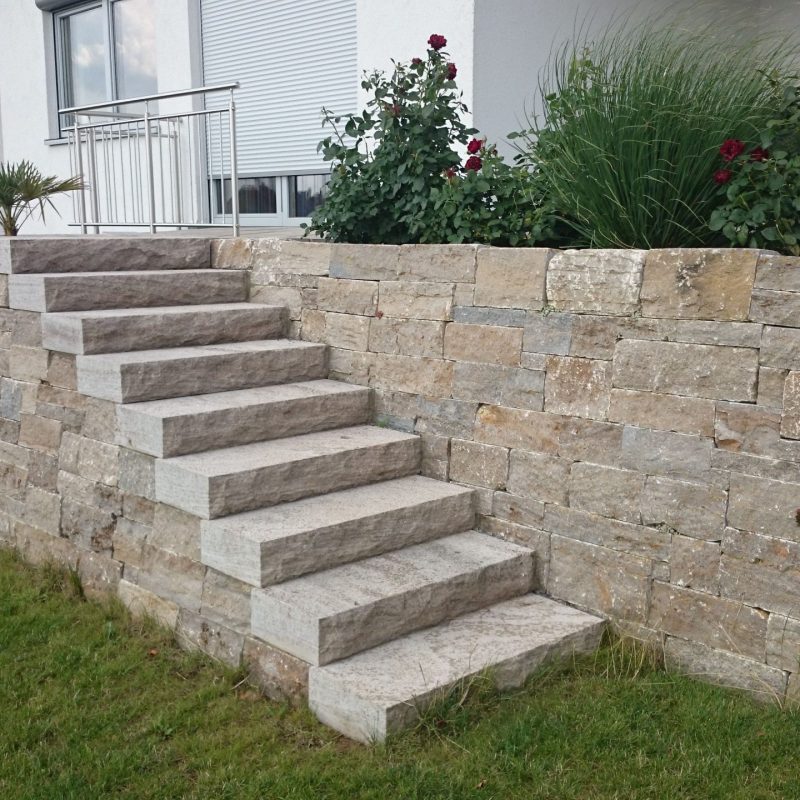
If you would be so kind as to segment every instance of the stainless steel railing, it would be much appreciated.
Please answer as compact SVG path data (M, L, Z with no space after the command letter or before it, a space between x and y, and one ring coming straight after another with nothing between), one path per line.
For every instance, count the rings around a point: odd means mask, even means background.
M240 84L233 83L60 109L69 144L71 174L83 177L85 190L73 193L74 224L80 227L82 233L107 227L146 228L153 234L159 228L181 228L204 227L214 224L231 225L234 237L239 234L239 212L235 91ZM159 114L159 105L177 98L190 98L203 104L203 109ZM230 186L230 206L226 200L226 185Z

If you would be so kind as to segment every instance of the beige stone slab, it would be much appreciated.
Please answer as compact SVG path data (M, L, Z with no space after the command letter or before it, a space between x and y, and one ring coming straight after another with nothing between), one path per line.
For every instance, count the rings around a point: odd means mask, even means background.
M577 463L572 466L569 484L569 498L570 506L579 510L588 511L625 522L641 523L641 497L645 481L645 476L637 472L612 468L588 463Z
M452 320L455 284L451 283L417 282L407 280L399 281L387 281L381 281L379 297L379 311L388 317L439 320Z
M623 425L602 422L574 417L565 418L558 435L558 455L571 461L582 461L609 466L621 466L623 435L625 429Z
M623 340L618 343L614 358L613 377L614 388L734 401L755 401L758 366L758 351L754 349L633 340Z
M250 680L263 691L265 695L271 699L283 702L297 703L306 698L308 691L308 676L309 664L250 636L245 637L242 659L244 664L248 667Z
M800 619L770 613L767 633L766 652L766 661L769 665L795 673L800 672Z
M643 315L649 317L720 320L747 320L759 251L736 249L673 249L650 251L647 256L641 294Z
M569 479L572 461L541 453L530 452L522 450L511 450L508 490L513 494L547 503L557 503L566 506L568 501Z
M510 248L480 247L477 252L477 268L475 282L474 305L535 310L542 308L544 302L547 265L554 252L548 249L532 248Z
M720 587L720 567L721 547L719 543L703 541L698 539L674 534L672 538L670 558L670 580L672 584L712 595L719 595Z
M434 244L418 245L413 244L400 246L398 266L398 275L407 280L453 283L473 283L475 279L478 246L469 244L463 245Z
M800 488L797 484L759 478L735 473L731 473L730 496L728 511L728 524L739 529L800 542L800 525L795 517L800 497Z
M566 423L562 416L541 412L490 405L480 406L475 420L474 439L479 442L512 448L516 448L554 454L558 454L559 444L558 438Z
M706 485L677 481L665 477L648 475L641 502L642 522L647 525L662 525L677 532L699 539L714 542L721 541L725 526L728 493L722 489Z
M330 277L349 279L390 281L397 279L399 272L400 245L368 245L335 243L330 247Z
M787 327L800 327L800 292L783 292L764 289L754 289L752 297L752 303L750 311L750 319L757 322Z
M178 604L160 597L152 592L122 578L118 587L118 596L120 600L135 617L148 616L154 618L162 625L170 630L174 630L177 623L179 609Z
M723 488L727 487L727 476L718 474L711 470L711 456L714 449L713 439L663 431L655 431L645 428L626 427L623 432L620 465L625 468L635 470L643 474L652 474L685 481L717 485Z
M623 423L637 427L713 437L714 431L716 405L711 399L694 398L644 391L638 391L623 389L611 389L608 416L610 421Z
M543 410L544 398L545 373L543 368L539 370L507 367L494 364L479 364L464 362L458 362L454 365L452 394L454 398L488 404L538 411Z
M444 346L444 358L449 359L477 363L489 363L515 367L519 366L522 347L523 329L481 325L468 325L450 322L445 329Z
M369 336L369 350L375 352L420 357L441 357L443 353L445 323L441 321L409 319L397 319L385 316L371 320Z
M763 659L765 650L768 614L735 601L672 585L656 582L653 587L647 623L649 627L689 640L758 660Z
M451 393L453 370L453 363L438 359L416 358L383 354L376 354L369 376L370 385L379 389L412 393L435 397L449 397Z
M775 253L761 252L758 263L755 283L756 287L770 290L800 292L800 259L793 256L782 256Z
M320 310L358 315L373 316L377 310L378 298L378 281L351 280L322 277L319 281L317 297L317 303Z
M777 411L763 408L750 404L728 403L718 402L716 410L715 439L717 447L735 452L749 452L759 455L773 455L774 448L781 435L781 414Z
M783 401L783 412L781 417L780 434L784 437L794 439L800 439L800 371L793 371L788 373L784 384Z
M450 479L456 482L492 489L500 489L506 486L508 471L509 452L507 448L454 439L451 443L450 456Z
M551 413L601 420L607 419L610 400L612 369L612 362L569 357L551 356L546 361L546 374L544 410Z
M765 325L760 352L760 361L762 365L779 369L800 370L800 329L766 326Z
M580 312L593 312L612 315L630 315L638 308L639 294L646 251L630 250L568 250L556 253L549 262L547 274L547 302L558 310Z

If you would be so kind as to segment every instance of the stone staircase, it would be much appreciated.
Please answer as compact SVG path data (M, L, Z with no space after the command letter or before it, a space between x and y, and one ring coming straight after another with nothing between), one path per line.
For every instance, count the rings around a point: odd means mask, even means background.
M475 530L472 490L420 476L421 452L417 436L371 425L370 390L328 380L325 346L281 338L287 322L284 309L249 302L246 272L210 270L205 247L172 249L164 241L132 238L121 246L118 260L99 262L70 242L62 256L39 264L23 260L9 278L10 307L41 313L44 348L76 355L78 390L85 395L116 402L119 444L156 458L155 498L202 519L202 563L253 587L251 634L309 663L309 705L321 720L355 739L373 742L409 724L438 694L490 667L500 687L518 686L546 658L595 648L604 624L594 617L532 593L533 552Z

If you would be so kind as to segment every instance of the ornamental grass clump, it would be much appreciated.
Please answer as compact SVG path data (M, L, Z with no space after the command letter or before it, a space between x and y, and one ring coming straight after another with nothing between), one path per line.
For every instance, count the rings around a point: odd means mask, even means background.
M506 164L492 146L474 136L478 133L464 122L468 110L455 82L458 70L445 51L447 39L438 33L429 37L426 58L415 58L407 64L396 63L390 76L378 71L365 76L361 85L371 96L363 113L342 118L324 110L324 124L332 127L335 133L322 141L318 149L333 166L325 203L315 211L305 231L333 241L384 244L477 242L500 245L523 245L532 243L542 235L531 174L527 168Z
M634 26L615 23L594 40L583 32L553 55L539 82L544 106L541 115L529 118L530 129L519 133L522 163L534 165L540 172L569 244L574 246L650 248L711 245L721 240L708 226L712 212L719 206L718 185L710 178L719 166L719 146L726 139L753 141L777 109L775 84L790 72L798 50L785 42L747 41L715 27L688 30L662 19Z

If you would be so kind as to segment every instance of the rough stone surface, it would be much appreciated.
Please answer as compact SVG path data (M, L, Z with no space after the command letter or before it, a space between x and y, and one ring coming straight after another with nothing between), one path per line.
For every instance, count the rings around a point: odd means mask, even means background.
M535 595L528 595L408 636L336 664L311 668L309 682L309 705L323 722L353 738L368 743L384 739L387 735L411 724L424 709L456 684L489 669L494 681L503 690L522 686L529 675L548 661L591 651L598 645L604 624L594 617ZM390 684L383 677L390 673L396 677Z
M405 319L395 319L388 316L371 320L369 335L369 350L373 352L426 357L441 357L443 352L444 338L444 323L440 321Z
M558 437L564 426L564 419L560 416L546 413L491 405L486 405L479 408L475 423L474 437L476 441L507 447L556 454L559 448Z
M535 310L541 308L544 302L547 265L554 251L543 249L531 249L524 251L502 248L482 247L477 250L477 265L474 300L474 305Z
M545 410L551 413L602 420L606 419L609 407L611 387L611 362L586 359L552 356L546 361Z
M453 440L451 444L450 479L456 482L493 489L500 489L505 487L508 475L508 465L509 453L508 449L469 441Z
M608 416L609 420L639 427L705 436L714 436L716 406L713 400L623 389L613 389L610 393Z
M651 475L647 477L641 503L642 521L648 525L661 525L690 537L713 542L720 542L724 533L728 496L726 491L710 486L677 481L664 477Z
M378 298L378 283L360 280L349 280L321 278L318 285L317 303L320 310L359 315L373 316L377 310Z
M490 364L456 363L454 367L452 394L455 399L476 401L482 403L538 411L543 410L544 398L545 370L519 369Z
M398 273L404 280L446 282L458 282L473 283L475 279L477 254L478 248L474 245L448 245L405 245L400 248L398 266Z
M675 534L672 538L670 558L670 580L674 585L714 595L719 595L721 545L716 542L709 542Z
M254 590L252 628L254 634L315 665L330 663L410 632L528 592L532 578L532 558L528 550L476 532L469 532L406 548L393 553L306 576L262 590Z
M793 371L788 373L784 384L783 403L783 412L781 418L780 432L782 436L793 439L800 439L800 371Z
M676 250L654 250L647 253L641 295L643 315L647 317L664 317L678 319L747 320L759 251L735 249L714 250L702 249L695 250L680 249Z
M800 526L796 518L798 503L798 489L796 484L764 479L735 473L731 474L730 501L728 509L728 524L739 529L800 542Z
M800 327L800 292L788 292L772 291L764 289L754 289L752 297L752 303L750 313L751 320L768 324L789 327Z
M641 499L646 477L638 472L611 468L587 463L575 463L572 468L569 486L569 496L570 506L577 509L591 512L622 521L636 523L641 521Z
M308 678L309 664L248 635L245 639L242 656L242 660L249 670L249 679L271 699L296 703L306 698L308 693Z
M532 498L547 503L567 505L571 461L544 454L518 450L514 450L511 455L507 489L512 493L521 497Z
M557 309L582 312L596 312L612 315L624 315L633 313L638 307L642 274L646 253L642 251L600 250L585 251L569 250L556 253L549 262L547 274L547 296L549 303Z
M451 323L446 327L444 341L444 357L455 361L500 364L508 366L519 366L522 346L522 333L521 329Z
M388 317L401 318L411 318L435 320L452 320L454 285L450 283L412 282L407 281L382 281L379 298L379 311Z

